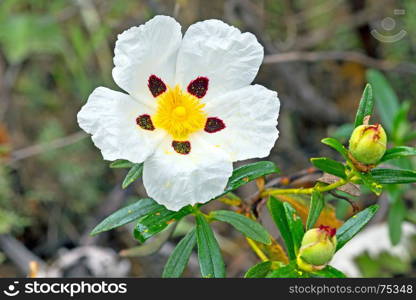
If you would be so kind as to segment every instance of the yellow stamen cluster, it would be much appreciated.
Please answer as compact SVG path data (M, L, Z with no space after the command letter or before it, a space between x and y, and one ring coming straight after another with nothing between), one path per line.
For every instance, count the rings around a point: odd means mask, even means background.
M168 90L156 98L157 104L157 110L155 114L152 118L153 123L156 128L161 128L165 130L171 135L174 140L183 141L187 139L189 135L204 128L207 118L207 117L203 110L204 104L196 97L186 92L183 92L181 88L178 85L173 88L168 88Z

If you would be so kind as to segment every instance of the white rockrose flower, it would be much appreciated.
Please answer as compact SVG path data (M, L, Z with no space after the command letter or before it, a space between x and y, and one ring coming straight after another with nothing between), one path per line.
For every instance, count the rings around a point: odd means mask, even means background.
M173 18L166 16L157 16L140 26L128 29L118 36L115 48L113 79L127 94L102 87L96 88L78 114L78 125L92 136L93 143L100 149L105 160L125 159L135 163L143 163L143 182L148 195L171 210L178 210L187 205L206 202L222 193L232 172L232 162L252 158L268 156L278 137L277 122L280 105L277 93L259 85L250 85L255 77L262 62L264 50L252 33L241 33L238 29L218 20L208 20L192 24L182 38L181 27Z

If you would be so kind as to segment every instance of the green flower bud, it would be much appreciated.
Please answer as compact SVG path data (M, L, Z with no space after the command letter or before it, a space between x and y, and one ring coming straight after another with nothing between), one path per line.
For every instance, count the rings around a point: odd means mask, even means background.
M335 252L336 248L336 229L332 228L328 226L321 225L319 228L315 228L307 231L304 236L302 240L302 244L297 257L297 263L299 267L304 270L309 272L320 269L324 268L327 264L332 258Z
M387 139L386 133L381 125L377 124L375 125L361 125L355 128L353 132L349 141L349 150L352 157L360 163L368 165L376 164L382 157L386 151Z

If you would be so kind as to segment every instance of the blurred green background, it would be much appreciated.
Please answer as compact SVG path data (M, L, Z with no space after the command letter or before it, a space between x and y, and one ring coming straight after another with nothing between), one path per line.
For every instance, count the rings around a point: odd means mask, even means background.
M110 169L90 140L79 128L76 121L77 113L95 87L105 86L118 90L111 77L113 49L117 34L130 27L142 24L154 15L163 14L174 16L184 28L197 21L212 18L218 18L245 31L252 31L264 46L266 57L255 81L278 91L282 106L279 122L280 138L269 157L288 175L310 167L309 158L320 155L335 155L318 142L328 134L346 140L365 83L369 80L376 91L378 115L376 120L388 129L393 145L415 145L416 99L416 2L412 0L294 0L226 0L170 0L77 0L0 0L0 277L26 276L31 270L41 276L159 276L164 262L177 241L175 237L161 247L156 241L133 258L119 258L117 251L136 246L129 226L91 239L88 232L103 218L138 195L146 196L140 181L126 191L119 188L126 171ZM414 185L382 195L379 199L366 195L357 200L362 207L377 200L382 206L375 227L390 223L390 235L378 238L400 244L400 251L390 255L382 246L379 253L369 255L365 248L357 259L362 276L416 276L416 241L411 237L416 219L416 194ZM225 251L230 276L239 276L256 261L241 237L228 227L217 227ZM336 211L342 220L348 213L348 206L339 204ZM187 276L198 276L197 265L192 260ZM401 30L406 34L393 42L386 42L382 37L398 37ZM240 196L248 196L251 192L250 185L239 191ZM395 162L414 169L414 161ZM176 236L186 229L186 222L176 228ZM30 265L30 261L38 261L38 270ZM402 234L403 221L410 228Z

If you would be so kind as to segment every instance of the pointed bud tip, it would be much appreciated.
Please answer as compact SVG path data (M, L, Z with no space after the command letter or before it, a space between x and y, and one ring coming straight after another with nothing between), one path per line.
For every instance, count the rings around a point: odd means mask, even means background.
M335 236L336 232L336 228L333 228L329 226L324 225L320 225L319 227L319 231L320 230L324 232L331 237Z

